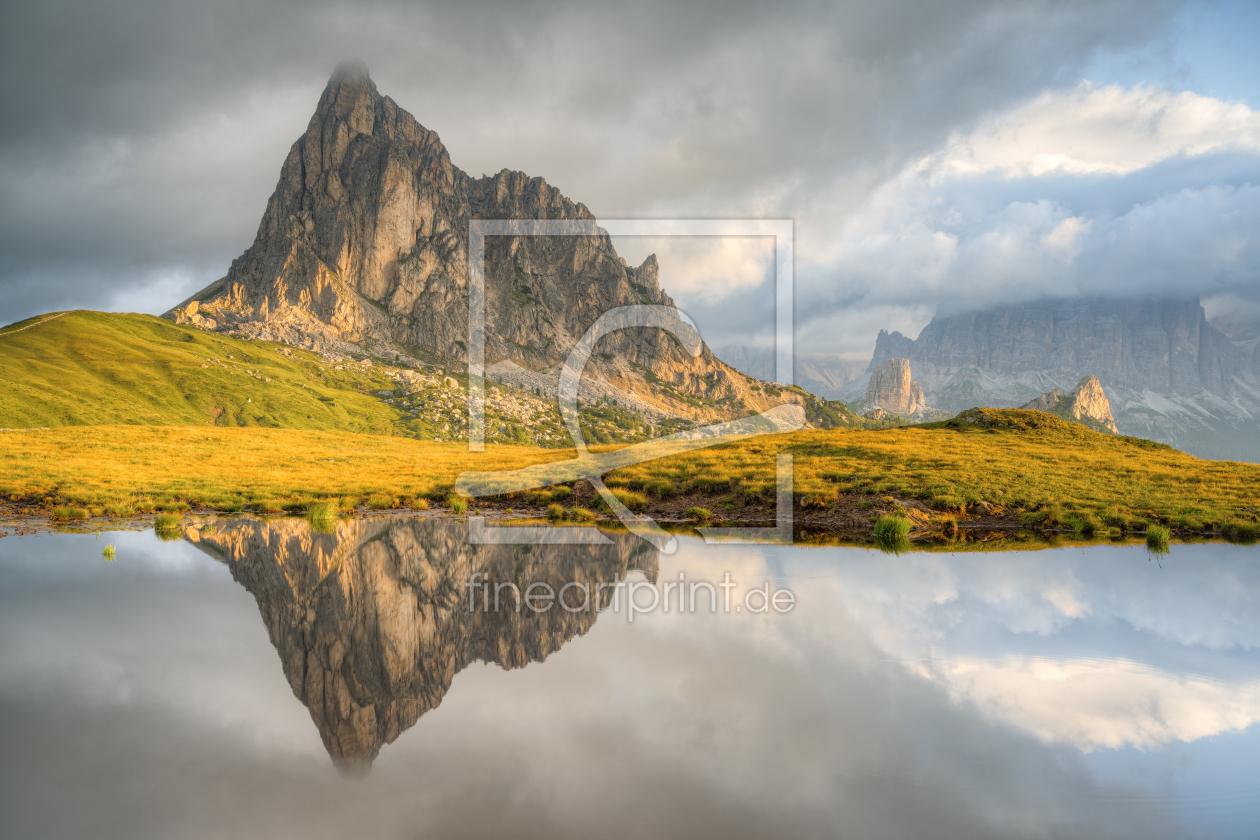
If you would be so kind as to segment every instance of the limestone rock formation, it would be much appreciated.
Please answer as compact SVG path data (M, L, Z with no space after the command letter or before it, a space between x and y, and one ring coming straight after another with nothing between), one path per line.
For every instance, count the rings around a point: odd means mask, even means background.
M1260 461L1260 379L1255 358L1260 351L1246 343L1242 327L1235 341L1208 322L1198 300L1073 298L1008 305L934 317L915 340L895 332L879 332L870 371L891 358L908 358L930 405L956 412L973 406L1016 407L1056 388L1065 393L1084 377L1094 374L1106 390L1119 432L1168 443L1202 457L1221 457ZM849 401L862 398L866 384L865 377L843 387L840 394Z
M252 244L231 266L226 276L167 314L177 320L212 319L216 328L316 349L414 355L430 354L454 361L467 361L469 330L469 220L476 219L595 221L591 212L539 178L508 170L474 179L454 165L439 138L377 89L362 62L347 62L334 72L304 133L291 148ZM616 307L640 304L674 305L659 285L659 267L653 255L636 267L627 265L604 236L493 236L485 239L485 365L507 360L529 370L555 373L579 338L600 315ZM757 409L769 404L751 380L715 358L707 347L694 359L660 329L638 329L605 337L591 368L620 387L668 402L671 389L699 398Z
M898 415L909 416L928 407L921 386L912 378L909 360L902 358L890 359L875 367L868 382L865 397L867 403Z
M1098 430L1118 434L1118 430L1110 408L1110 404L1097 377L1090 375L1082 379L1071 393L1066 395L1060 390L1056 388L1021 406L1022 409L1032 409L1045 411L1065 419L1084 424Z
M234 578L253 594L293 693L307 708L335 765L346 775L364 775L384 744L392 742L442 700L457 673L474 661L494 662L508 670L541 661L575 636L584 634L598 617L598 603L589 610L516 611L510 589L504 587L499 609L470 609L468 582L477 571L492 584L511 583L523 594L532 583L547 583L557 593L566 583L609 584L638 569L655 581L658 565L657 550L633 535L610 535L612 546L469 545L467 524L435 520L360 520L339 522L332 533L316 533L305 520L264 521L237 519L210 530L185 534L198 547L227 564ZM578 589L566 593L571 608L582 604ZM612 592L603 590L604 607Z

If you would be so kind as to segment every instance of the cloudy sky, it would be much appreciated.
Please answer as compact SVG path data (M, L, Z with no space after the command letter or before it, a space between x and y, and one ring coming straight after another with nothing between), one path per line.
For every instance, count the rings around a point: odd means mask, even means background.
M68 307L159 313L215 278L249 245L288 148L303 131L330 71L344 57L361 56L381 89L439 133L457 165L474 175L511 168L542 176L604 218L791 218L795 224L798 349L867 358L879 327L915 334L935 312L1001 301L1080 293L1200 295L1211 314L1260 320L1260 83L1260 10L1254 2L1149 0L951 0L943 2L636 3L274 3L63 0L5 7L0 28L4 120L0 121L0 323ZM767 247L760 241L618 243L630 259L659 252L664 283L713 344L768 341Z

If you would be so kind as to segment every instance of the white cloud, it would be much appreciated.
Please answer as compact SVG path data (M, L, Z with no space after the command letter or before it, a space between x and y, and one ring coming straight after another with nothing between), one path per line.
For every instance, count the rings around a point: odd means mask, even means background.
M662 237L614 237L614 243L619 253L632 265L638 265L650 252L657 255L660 268L660 284L674 297L683 301L713 302L758 287L765 281L774 261L774 238L768 237L715 236Z
M1121 659L1056 659L1040 657L1007 657L997 661L969 658L952 659L922 670L925 676L945 684L952 694L1049 742L1067 742L1085 751L1128 746L1151 749L1175 741L1189 742L1222 733L1242 730L1260 720L1260 682L1227 683L1203 677L1170 673L1133 661Z
M882 322L872 323L860 340L826 325L854 322L864 312L873 322L880 308L913 305L923 316L903 332L913 337L939 308L976 308L1017 300L1084 295L1232 296L1246 301L1260 299L1260 245L1253 234L1260 226L1260 113L1240 104L1154 88L1082 87L1043 94L949 141L942 149L909 165L875 189L863 207L847 219L827 245L804 253L801 275L828 280L801 287L808 299L797 308L809 334L825 338L810 350L849 351L858 340L868 348Z
M1258 582L1235 549L1210 545L1185 548L1180 556L1150 569L1143 553L1123 547L1092 549L1089 558L1073 550L1008 554L1000 558L964 554L904 559L893 569L882 559L853 556L834 571L834 594L852 620L868 634L873 645L923 679L946 690L954 700L1050 743L1065 743L1085 751L1123 747L1154 748L1242 730L1260 721L1260 682L1245 664L1260 645L1260 625L1248 601ZM798 593L806 608L813 601L808 594Z
M939 171L966 174L998 172L1007 177L1039 176L1051 173L1092 173L1127 174L1178 155L1194 156L1230 150L1260 151L1260 113L1241 103L1223 101L1189 92L1174 93L1157 87L1096 86L1087 82L1070 91L1047 91L1027 104L990 119L968 135L955 135L930 164Z

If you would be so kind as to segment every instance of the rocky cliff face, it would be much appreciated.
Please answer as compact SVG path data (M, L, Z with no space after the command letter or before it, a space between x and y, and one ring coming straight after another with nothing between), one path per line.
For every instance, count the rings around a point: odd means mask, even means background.
M455 166L438 136L378 91L361 62L340 65L328 83L305 133L292 146L251 247L233 262L226 276L197 295L192 311L187 303L168 313L175 318L315 349L368 350L384 355L428 353L451 360L467 360L469 219L534 219L594 221L591 212L539 178L508 170L475 180ZM494 236L486 242L486 365L506 360L533 371L555 371L584 332L601 314L615 307L642 303L674 305L659 285L655 256L634 268L618 257L607 236L542 237ZM759 408L758 393L743 376L716 359L707 347L695 360L662 331L648 328L607 337L598 350L609 355L593 363L605 377L641 393L653 393L642 375L643 370L691 395L717 400L742 398Z
M1110 408L1110 404L1097 377L1087 375L1069 395L1056 388L1025 404L1021 408L1045 411L1065 419L1080 423L1096 429L1116 434L1118 430Z
M658 559L652 546L632 535L611 535L613 546L470 546L466 524L433 520L339 522L332 534L314 532L304 520L271 521L235 520L207 533L190 529L185 536L228 565L234 578L253 594L294 695L306 705L328 751L341 773L365 774L384 743L390 743L440 703L457 673L473 661L493 662L510 669L541 661L575 636L584 634L598 617L598 610L571 612L555 607L544 612L514 609L510 590L504 589L500 609L470 609L467 583L477 571L493 584L513 582L522 594L534 582L548 583L557 593L566 583L609 584L638 569L655 581ZM577 590L568 591L570 606L581 603Z
M870 370L890 358L909 358L930 404L956 412L972 406L1017 407L1055 388L1065 393L1084 377L1095 374L1106 391L1120 432L1165 442L1200 456L1260 460L1260 388L1251 356L1208 322L1198 301L1122 300L1086 298L1013 305L954 315L937 315L916 339L880 331ZM863 395L867 377L846 386L845 396L853 400Z
M865 398L867 403L899 415L908 416L926 408L927 404L922 389L916 381L912 379L909 360L902 358L887 360L873 370L867 385Z

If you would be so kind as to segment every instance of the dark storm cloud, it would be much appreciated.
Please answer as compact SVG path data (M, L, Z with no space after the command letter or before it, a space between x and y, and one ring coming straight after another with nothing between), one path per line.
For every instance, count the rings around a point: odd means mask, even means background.
M474 175L509 167L541 175L600 215L793 216L801 243L824 240L890 173L939 145L950 132L1051 85L1071 83L1096 55L1141 47L1162 37L1178 2L1069 2L970 0L937 3L635 4L539 3L391 3L69 2L9 6L0 29L0 108L0 322L69 306L161 311L196 287L217 278L250 242L288 146L301 134L332 66L349 55L365 58L381 90L442 135L455 163Z

